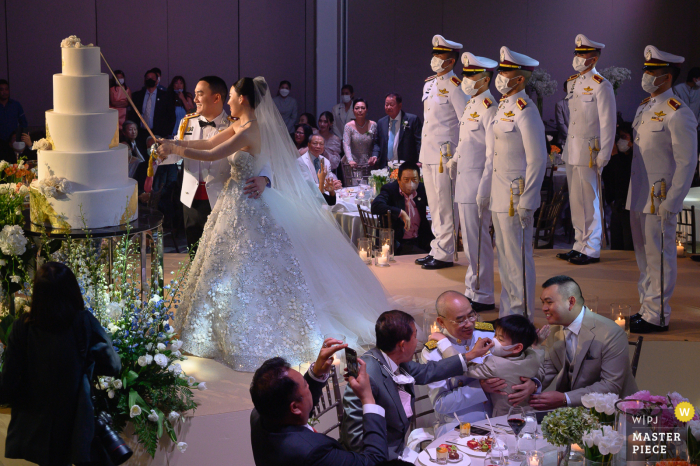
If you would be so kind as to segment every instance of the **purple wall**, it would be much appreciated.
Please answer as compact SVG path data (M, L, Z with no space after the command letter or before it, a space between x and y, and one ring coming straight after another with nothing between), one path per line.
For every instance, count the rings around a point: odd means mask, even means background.
M180 0L72 0L70 4L43 0L0 0L0 40L0 76L10 80L12 97L23 104L30 126L44 126L44 112L52 107L52 75L61 72L59 43L64 38L74 33L85 42L98 44L112 67L125 71L127 84L135 91L142 87L144 71L157 65L163 71L162 84L167 86L174 75L184 75L189 91L193 90L198 78L205 75L219 75L230 85L241 76L265 76L275 93L280 80L287 79L293 83L292 95L298 100L300 112L309 107L312 112L315 92L314 73L314 0L199 0L195 2Z
M618 108L626 120L631 120L639 103L646 95L641 88L643 48L651 43L665 51L684 56L686 60L679 82L684 80L690 66L700 66L700 34L697 25L700 14L700 2L693 0L677 0L673 2L658 0L591 0L576 2L556 0L503 0L499 2L478 2L462 0L350 0L349 5L348 60L348 82L354 86L356 96L368 99L372 119L383 116L383 97L387 92L396 91L404 96L404 110L422 116L421 93L424 79L433 74L429 66L432 36L438 33L463 44L465 51L497 60L502 45L535 58L561 85L575 71L571 67L575 37L579 32L607 45L597 66L598 70L612 65L626 67L632 71L632 79L624 83L618 92ZM554 104L565 95L561 90L544 100L545 119L554 118Z

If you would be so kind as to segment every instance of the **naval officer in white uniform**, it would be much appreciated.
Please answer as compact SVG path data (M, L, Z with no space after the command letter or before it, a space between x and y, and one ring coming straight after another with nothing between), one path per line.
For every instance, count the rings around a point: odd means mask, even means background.
M563 151L563 158L566 163L567 178L572 221L575 233L575 243L571 252L558 254L557 257L568 261L573 264L582 265L599 262L603 231L599 186L599 181L603 168L610 160L616 132L616 105L614 92L611 83L597 73L595 66L605 45L591 40L581 33L576 36L573 66L578 73L568 78L567 83L568 92L566 98L569 108L570 120L566 142ZM594 137L599 138L600 150L591 152L588 145Z
M493 122L497 109L496 101L490 92L489 87L498 62L487 58L475 56L469 52L462 54L462 89L465 95L471 96L460 121L459 140L455 155L457 170L455 189L455 201L458 205L459 215L465 254L469 263L465 277L466 295L475 311L479 312L494 309L494 252L489 231L491 223L491 211L485 210L480 217L476 201L478 187L482 177L486 160L486 128ZM477 264L479 268L479 285L477 289ZM481 224L481 243L479 247L479 228Z
M547 154L544 127L539 113L524 89L535 67L539 62L527 56L510 51L507 47L501 47L499 73L495 82L497 90L502 94L496 115L486 134L486 163L477 194L477 204L482 212L490 207L494 226L500 276L502 287L499 309L500 316L515 314L526 315L532 320L534 311L536 278L533 254L533 213L540 205L540 191L546 167ZM523 285L523 264L521 250L524 243L526 289ZM521 193L518 179L522 179L523 189ZM523 294L527 289L527 303Z
M698 151L696 135L697 122L690 108L674 96L672 86L679 74L684 58L661 51L651 45L646 47L642 88L651 95L645 99L638 108L633 122L634 138L632 169L627 204L629 210L635 253L640 272L639 284L641 307L640 312L631 317L631 329L632 333L647 333L667 331L671 312L669 302L675 286L677 272L676 237L677 214L682 210L683 200L688 193L698 161ZM664 232L664 323L661 322L661 286L660 282L661 262L661 228ZM652 188L658 196L662 178L665 182L666 200L652 199Z
M225 158L214 162L206 162L187 159L183 161L183 181L180 199L183 205L184 221L188 248L192 248L200 239L209 214L214 207L219 195L230 175L230 165ZM208 139L229 127L232 122L224 110L224 106L229 90L222 78L215 76L207 76L200 79L196 86L194 100L198 112L186 115L181 121L176 139L181 140L197 140ZM271 172L269 165L266 165L258 177L251 178L245 188L244 194L258 198L266 186L270 186ZM178 163L182 158L173 154L164 158L160 165Z
M424 117L423 132L419 158L421 163L428 202L432 219L432 227L435 238L431 243L430 255L415 261L425 269L439 269L453 266L455 248L454 231L454 170L447 166L448 159L440 156L441 144L444 151L449 150L453 154L459 138L459 121L469 100L460 87L461 81L452 71L459 57L458 51L462 48L461 44L447 40L442 35L434 35L432 43L433 47L431 67L437 74L426 79L423 91Z
M446 291L436 300L437 321L443 329L441 333L448 337L437 341L432 339L427 342L421 353L421 362L436 361L461 353L467 353L479 339L494 339L493 324L478 322L478 315L471 307L468 299L463 295L455 291ZM463 422L475 422L485 419L485 414L491 415L492 406L482 387L480 381L466 376L457 377L429 384L429 396L440 425L436 434L436 438L458 425L455 415ZM472 362L481 363L484 358L476 358Z

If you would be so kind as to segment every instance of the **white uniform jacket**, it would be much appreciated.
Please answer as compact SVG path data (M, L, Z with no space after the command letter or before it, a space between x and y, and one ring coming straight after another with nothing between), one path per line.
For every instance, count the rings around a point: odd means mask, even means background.
M496 115L486 132L486 163L478 191L478 197L490 197L490 211L502 213L509 211L511 181L521 176L525 179L524 192L519 194L518 182L513 183L514 207L517 211L518 205L533 211L540 207L540 191L546 168L547 155L544 126L537 108L523 90L500 101Z
M683 201L689 190L698 160L697 133L697 122L690 108L674 96L672 88L658 96L645 99L637 110L633 123L634 135L633 157L631 177L626 208L632 211L650 213L651 201L650 195L652 183L665 177L667 196L665 204L669 211L677 213L682 210ZM656 192L660 189L657 183ZM658 199L655 204L658 210Z
M615 143L616 121L616 102L612 85L594 69L583 75L574 75L569 78L567 86L569 90L567 97L570 118L566 143L563 150L563 159L567 164L579 166L588 166L590 161L589 140L594 136L600 139L600 150L597 155L593 153L594 165L601 167L606 165L611 157L613 144Z
M424 86L422 98L424 106L424 117L423 130L419 161L424 164L440 164L440 144L450 141L452 150L456 147L459 136L459 121L463 114L469 98L461 89L461 80L456 77L454 73L452 71L441 76L433 76L427 79ZM446 158L443 163L447 162Z
M460 121L458 146L455 154L457 165L457 173L455 189L455 202L462 204L475 204L478 187L482 177L486 161L486 127L491 124L497 111L496 101L488 89L483 93L469 100Z

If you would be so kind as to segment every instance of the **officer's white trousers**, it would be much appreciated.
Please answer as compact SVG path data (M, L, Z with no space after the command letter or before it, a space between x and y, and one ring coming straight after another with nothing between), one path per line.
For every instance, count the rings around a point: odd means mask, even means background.
M477 268L479 248L478 243L479 225L478 206L474 204L467 204L459 203L458 208L465 256L469 262L465 278L465 284L466 288L465 295L473 301L484 304L494 304L494 253L489 230L491 222L491 211L487 209L482 215L481 252L479 274L479 290L476 289Z
M442 261L453 262L455 249L454 234L454 213L453 204L454 180L450 175L451 171L444 165L444 173L439 173L439 164L423 164L422 168L425 188L432 221L432 230L435 238L431 243L431 255L436 259Z
M630 220L636 258L640 272L640 278L639 282L641 306L640 313L643 319L655 325L660 325L660 299L661 295L660 278L661 250L661 221L658 215L630 211ZM664 311L667 326L671 315L670 299L675 287L677 272L677 263L675 238L676 232L677 218L674 214L670 220L664 222Z
M507 212L492 213L494 226L500 278L502 288L500 298L499 317L515 314L525 315L524 303L523 272L521 248L523 233L517 209L515 215L511 218ZM528 317L533 321L536 282L535 267L533 255L533 226L529 225L524 231L525 243L525 262L527 285L527 295Z
M594 258L600 258L602 233L599 195L597 183L596 167L590 168L586 166L571 165L567 163L566 168L571 216L575 234L575 243L572 249Z

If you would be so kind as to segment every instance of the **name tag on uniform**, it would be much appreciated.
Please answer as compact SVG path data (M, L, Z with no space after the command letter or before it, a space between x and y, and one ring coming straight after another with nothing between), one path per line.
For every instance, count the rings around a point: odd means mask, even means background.
M512 119L505 118L501 118L501 121L508 122L514 122L514 120Z

